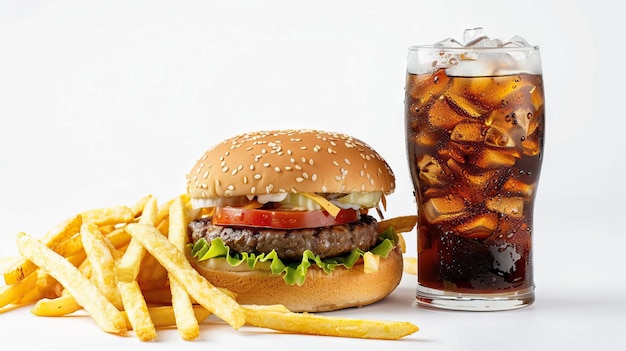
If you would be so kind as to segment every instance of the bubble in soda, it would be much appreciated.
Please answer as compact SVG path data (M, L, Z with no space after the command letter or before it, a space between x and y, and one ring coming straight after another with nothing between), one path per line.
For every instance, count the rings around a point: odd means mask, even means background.
M537 48L517 35L508 41L488 38L480 28L465 31L463 43L449 38L428 47L417 47L409 57L405 103L406 128L409 163L415 187L418 207L418 279L420 284L435 289L477 293L525 289L533 286L531 255L534 199L542 163L544 131L544 95L540 60Z

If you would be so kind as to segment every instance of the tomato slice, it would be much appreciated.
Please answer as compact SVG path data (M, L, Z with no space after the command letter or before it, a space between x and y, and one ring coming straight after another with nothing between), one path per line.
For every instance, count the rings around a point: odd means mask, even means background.
M285 210L261 209L250 209L235 207L216 207L212 220L213 224L224 226L238 226L257 227L281 229L290 229L313 228L338 225L358 221L360 216L358 211L350 209L341 209L335 218L327 212L322 210L307 211Z

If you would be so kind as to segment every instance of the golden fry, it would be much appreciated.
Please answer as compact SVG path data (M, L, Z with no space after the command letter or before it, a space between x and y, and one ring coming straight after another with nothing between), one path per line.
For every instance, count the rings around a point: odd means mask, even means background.
M94 209L83 212L80 215L82 216L83 222L90 222L94 223L99 226L111 225L112 224L114 225L122 223L129 223L133 221L134 215L132 211L129 207L125 206L115 206L106 208Z
M364 264L364 273L373 273L378 271L379 270L379 266L380 256L378 255L373 254L373 253L369 251L364 254L363 258Z
M15 301L14 300L14 304L30 304L35 302L41 299L48 298L52 298L58 296L62 290L62 286L52 277L43 271L38 269L36 274L37 276L37 280L33 289L28 292L21 298Z
M49 247L54 247L79 232L82 221L82 217L79 215L68 219L56 226L45 234L41 241L45 245ZM14 263L14 265L4 271L4 280L7 285L12 285L23 279L35 271L37 268L33 263L24 259L20 259Z
M130 282L135 280L138 276L142 260L143 260L146 252L144 248L135 240L131 239L131 240L124 254L121 258L116 267L116 275L119 282ZM143 210L139 223L146 224L150 224L154 225L157 212L156 198L151 197L146 204Z
M392 322L376 320L366 320L323 316L306 313L280 312L269 310L245 308L247 323L254 326L267 328L279 331L304 334L360 338L395 340L414 333L418 331L418 327L408 322Z
M150 317L147 306L137 282L135 280L131 282L119 282L118 287L121 294L126 315L135 333L140 340L147 341L154 339L156 335L155 327Z
M17 243L18 249L22 256L34 263L53 277L67 289L74 297L77 303L83 307L91 316L94 320L104 331L112 333L123 333L126 329L125 320L118 310L107 299L94 284L81 274L79 270L64 258L53 251L32 237L24 233L20 233L17 237Z
M76 235L60 243L52 249L56 252L63 257L67 257L75 254L83 250L83 246L82 241L80 235ZM80 227L79 230L80 232Z
M180 282L185 288L190 296L194 298L196 302L203 306L226 322L234 328L237 329L245 323L245 314L242 307L233 299L208 282L205 278L195 271L183 253L178 249L154 227L142 224L128 224L127 231L145 247L167 270L169 274Z
M417 223L417 216L411 215L413 216L402 216L389 219L378 222L378 229L380 234L390 227L394 227L396 233L410 232L414 228Z
M116 250L119 254L121 249L129 244L131 237L124 229L123 227L117 229L106 235L106 237ZM116 258L117 261L121 256Z
M72 295L64 295L59 297L51 299L44 298L40 300L35 304L31 310L31 313L37 316L58 317L67 315L77 311L82 308L76 301Z
M91 266L91 276L98 287L112 304L113 303L120 310L123 306L121 297L117 286L117 282L115 274L115 260L110 250L110 246L106 243L107 239L103 236L96 225L92 223L84 223L81 228L81 236L84 248Z
M170 279L170 285L172 297L172 304L176 319L176 324L180 334L184 340L193 340L199 336L199 326L194 314L191 300L187 292L183 286L173 275ZM185 212L181 198L176 198L170 208L169 233L169 240L179 251L183 252L187 241Z
M258 312L268 311L275 312L279 312L288 313L292 312L285 306L280 304L276 304L274 305L242 305L243 308L247 310L254 310Z
M409 273L407 274L417 275L417 258L415 257L405 257L403 258L404 262L404 272Z
M157 307L152 307L148 308L149 315L154 324L155 328L162 328L174 326L176 325L176 320L174 315L174 311L172 306L159 306ZM210 311L199 305L194 305L193 308L194 316L197 322L201 322L211 315ZM131 323L127 319L127 328L132 329ZM122 312L125 317L127 313Z
M34 289L36 285L38 279L37 274L31 274L26 277L18 282L12 285L8 285L0 288L0 308L13 303L24 297L30 291Z
M153 196L149 194L140 199L138 202L131 207L131 211L133 212L133 216L135 217L139 217L142 213L144 210L145 206L147 203L152 197Z

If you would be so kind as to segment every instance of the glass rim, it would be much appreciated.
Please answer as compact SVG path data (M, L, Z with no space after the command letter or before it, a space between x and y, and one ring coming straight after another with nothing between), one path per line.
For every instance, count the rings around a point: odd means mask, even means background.
M484 52L486 53L491 52L495 53L502 52L510 52L535 51L539 51L540 47L538 45L534 45L521 47L446 47L431 45L413 45L408 47L409 52L420 51L431 51L454 52Z

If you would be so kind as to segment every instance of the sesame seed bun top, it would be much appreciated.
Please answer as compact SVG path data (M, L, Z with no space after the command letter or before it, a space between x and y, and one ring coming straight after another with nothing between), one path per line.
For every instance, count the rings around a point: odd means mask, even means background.
M392 193L395 188L395 176L385 160L367 144L348 135L317 130L274 130L241 134L223 141L205 152L187 175L187 190L192 198L214 199L223 197L305 192L330 193L373 192Z

